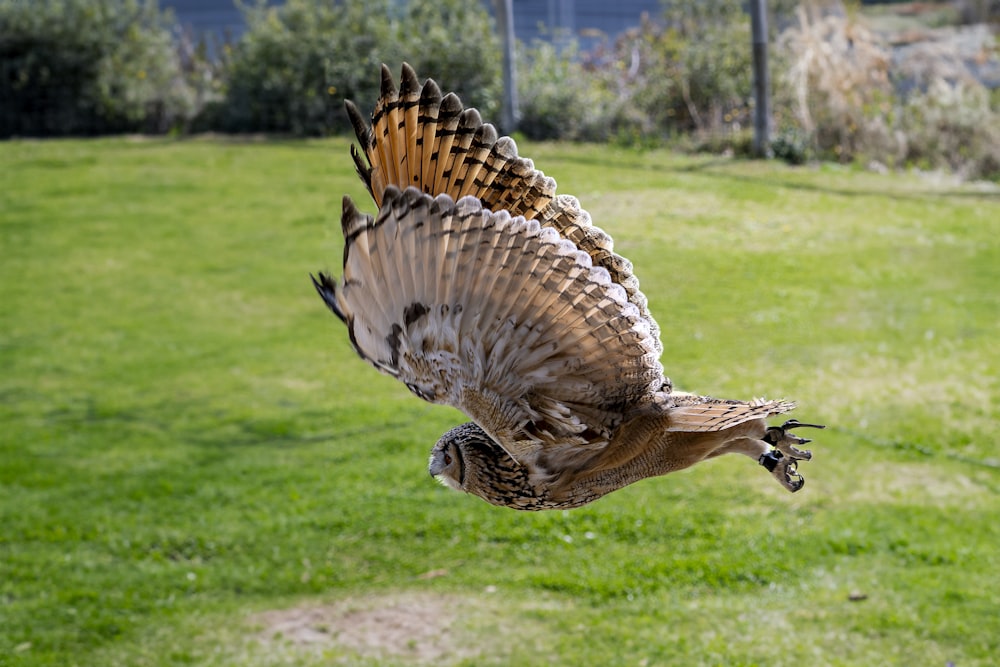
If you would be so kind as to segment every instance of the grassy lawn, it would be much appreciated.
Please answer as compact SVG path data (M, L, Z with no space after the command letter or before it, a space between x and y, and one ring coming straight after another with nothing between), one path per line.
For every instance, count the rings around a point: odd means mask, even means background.
M813 445L803 492L792 496L745 458L726 457L671 476L638 483L575 512L524 515L440 488L426 474L426 456L438 436L461 419L458 412L425 404L356 358L341 327L314 294L308 272L339 267L339 197L348 192L371 209L342 141L286 142L116 140L0 143L0 665L184 665L439 664L498 665L992 665L1000 651L1000 446L1000 196L997 189L914 175L874 175L836 167L808 168L565 145L523 145L521 150L584 204L635 266L663 332L665 368L678 387L731 398L784 397L799 401L798 419L830 424Z

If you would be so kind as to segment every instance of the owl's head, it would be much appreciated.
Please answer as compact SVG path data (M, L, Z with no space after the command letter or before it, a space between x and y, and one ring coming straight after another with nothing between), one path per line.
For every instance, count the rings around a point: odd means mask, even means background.
M529 479L528 472L478 426L470 422L454 428L443 435L432 450L429 463L429 473L444 485L454 489L475 495L494 505L522 508L526 505L531 505L538 500Z
M432 450L429 463L429 473L444 485L457 490L473 493L477 485L480 471L484 468L484 454L487 459L493 458L495 450L504 451L479 427L471 422L451 429L440 438Z

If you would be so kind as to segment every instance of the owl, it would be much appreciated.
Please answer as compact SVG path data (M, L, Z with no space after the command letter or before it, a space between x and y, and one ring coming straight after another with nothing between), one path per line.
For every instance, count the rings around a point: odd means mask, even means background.
M346 327L350 343L363 360L404 383L420 399L457 408L472 420L445 433L430 451L429 473L444 484L497 505L522 510L573 509L642 479L666 474L724 454L741 454L755 460L787 490L798 491L805 483L796 466L812 454L797 447L809 441L792 433L797 427L824 428L790 419L779 426L767 426L766 418L791 411L795 404L781 400L726 400L674 390L662 367L660 332L628 260L615 253L611 237L595 225L575 197L556 193L556 182L518 154L516 145L451 93L444 95L432 79L421 84L412 68L404 64L398 90L389 69L382 66L380 95L368 124L349 100L345 107L361 146L350 149L357 170L379 210L375 217L361 212L348 196L342 202L343 270L339 280L321 272L312 279L321 298Z

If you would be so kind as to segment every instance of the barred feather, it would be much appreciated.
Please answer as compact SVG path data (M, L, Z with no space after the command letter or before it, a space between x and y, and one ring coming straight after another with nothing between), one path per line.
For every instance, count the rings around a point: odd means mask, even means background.
M352 152L357 170L377 205L381 206L385 188L391 185L401 189L412 186L430 195L446 194L456 201L466 196L478 198L486 209L539 220L589 254L594 265L605 268L613 281L621 285L653 332L658 351L662 352L658 326L649 311L647 299L640 290L630 261L614 253L612 238L593 224L589 215L574 197L556 194L556 181L535 168L532 161L519 156L516 144L510 137L498 136L494 125L483 123L476 109L464 109L454 93L443 96L437 84L429 78L420 88L415 71L404 62L398 92L388 68L382 65L381 93L372 116L371 129L367 127L356 107L348 100L346 108L356 135L364 151L367 165L352 146Z
M669 410L670 422L669 431L699 432L722 431L754 419L760 419L791 411L795 408L795 403L779 400L767 400L758 398L748 402L731 400L717 399L710 397L674 393L672 396L674 407Z
M538 223L485 210L477 199L465 197L456 204L445 194L433 199L412 187L401 193L391 186L384 191L383 204L375 220L345 202L343 225L346 240L344 272L338 284L321 275L320 286L332 308L347 322L356 351L378 369L401 379L420 397L460 408L494 431L534 424L526 439L567 438L584 431L608 433L621 418L622 408L657 390L662 383L662 371L648 326L603 268L593 266L589 256ZM484 387L499 396L531 396L531 403L514 401L503 425L466 402L464 391ZM585 421L580 419L581 412L566 406L584 406Z

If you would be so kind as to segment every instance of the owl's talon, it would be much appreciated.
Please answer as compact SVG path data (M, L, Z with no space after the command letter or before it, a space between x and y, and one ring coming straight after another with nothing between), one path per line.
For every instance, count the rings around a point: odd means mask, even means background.
M788 432L792 429L805 427L821 429L825 428L825 425L810 424L802 423L795 419L790 419L780 426L772 426L767 429L762 439L779 450L787 457L798 460L809 460L813 457L810 451L798 449L795 445L801 445L809 443L811 439L800 437Z
M795 419L790 419L780 426L768 427L762 439L774 448L760 457L759 462L787 489L791 492L799 491L804 485L804 478L797 471L797 460L811 460L812 455L811 451L799 449L796 445L804 445L812 440L797 436L789 432L791 429L804 427L822 429L824 425L802 423Z
M791 492L796 492L804 486L804 478L797 471L797 459L785 456L776 448L760 456L758 463L771 473L779 483Z

